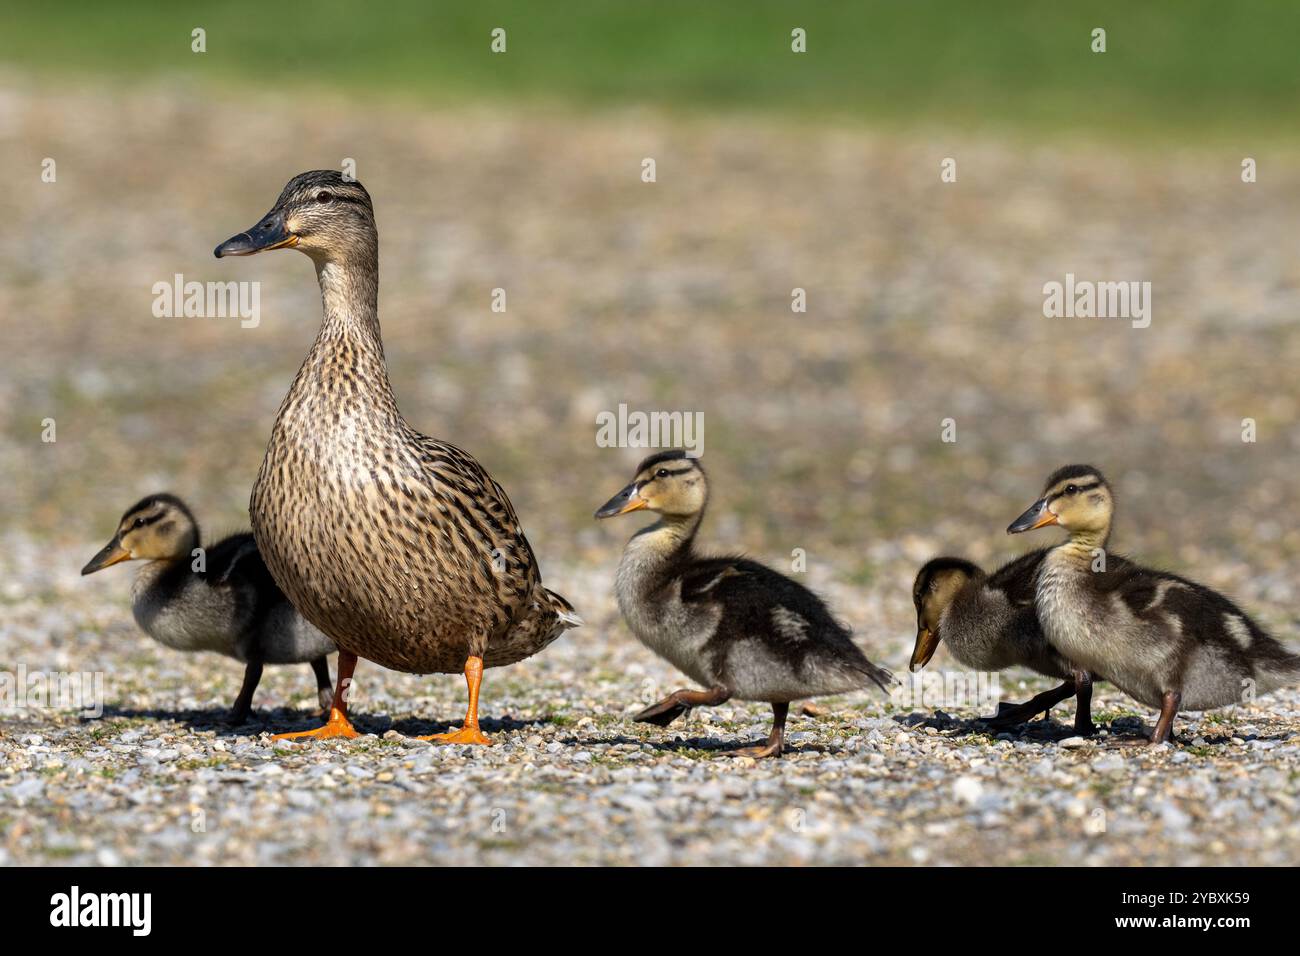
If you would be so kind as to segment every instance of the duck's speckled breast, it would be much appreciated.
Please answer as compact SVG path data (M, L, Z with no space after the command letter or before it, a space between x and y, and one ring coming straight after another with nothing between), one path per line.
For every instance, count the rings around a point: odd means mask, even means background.
M517 619L523 616L538 576L510 506L475 500L473 470L493 485L467 454L414 433L397 414L383 369L365 369L356 352L345 348L323 349L318 341L282 405L251 499L250 513L257 544L273 577L302 615L347 651L390 668L414 673L460 673L470 652L480 653L492 667L491 644L504 642Z

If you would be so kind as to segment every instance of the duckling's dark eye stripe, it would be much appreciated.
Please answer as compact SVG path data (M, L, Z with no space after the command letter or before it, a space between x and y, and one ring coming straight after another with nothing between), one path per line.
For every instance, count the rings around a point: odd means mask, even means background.
M1100 487L1101 481L1095 481L1091 483L1080 485L1075 485L1075 493L1080 493L1092 490ZM1062 491L1051 495L1047 499L1049 503L1063 497L1068 491Z
M164 511L150 517L133 519L133 524L136 522L141 522L135 526L142 527L148 526L161 520L165 515Z
M689 467L681 469L671 470L664 469L669 477L670 476L684 474L694 470L694 469Z

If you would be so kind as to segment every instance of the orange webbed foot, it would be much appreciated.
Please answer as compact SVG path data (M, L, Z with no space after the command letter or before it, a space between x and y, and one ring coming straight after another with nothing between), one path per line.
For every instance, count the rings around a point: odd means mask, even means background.
M481 732L477 726L464 726L452 732L419 736L414 739L446 744L463 744L489 746L493 744L492 740Z
M327 722L323 726L313 730L272 735L272 740L345 738L352 739L360 736L348 719L346 715L337 709L331 709Z

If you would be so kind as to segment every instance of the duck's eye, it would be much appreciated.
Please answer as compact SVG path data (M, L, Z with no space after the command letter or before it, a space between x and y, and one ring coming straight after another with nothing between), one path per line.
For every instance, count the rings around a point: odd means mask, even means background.
M332 201L333 195L327 191L321 191L317 193L315 198L318 203L328 203Z
M668 476L669 474L668 470L661 468L656 473L656 478L663 478Z
M144 517L137 517L132 525L136 528L139 528L144 526L146 522Z
M1067 486L1065 490L1065 494L1071 495L1076 494L1079 490L1078 486L1072 484Z

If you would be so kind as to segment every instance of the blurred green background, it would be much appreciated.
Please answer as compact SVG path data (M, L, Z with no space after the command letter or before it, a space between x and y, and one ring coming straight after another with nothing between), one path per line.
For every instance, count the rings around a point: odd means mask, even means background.
M1282 0L1052 3L1041 0L1001 0L977 4L935 0L871 2L616 3L588 0L558 4L511 2L442 3L399 0L370 7L340 0L300 5L239 0L200 10L162 3L59 3L12 5L0 34L0 59L47 74L104 73L135 83L208 78L262 88L327 87L352 95L378 92L430 103L477 99L556 101L581 106L651 104L680 109L778 111L791 117L864 119L895 124L935 123L1145 136L1193 127L1202 135L1229 136L1247 129L1293 138L1300 104L1300 73L1295 67L1300 5ZM489 31L507 29L508 55L488 56ZM808 32L808 54L790 54L790 30L798 25ZM207 30L207 54L192 54L188 35L195 26ZM1107 29L1107 53L1093 54L1089 34L1095 26Z
M796 546L818 552L828 573L895 593L921 559L943 550L990 562L1037 543L1002 534L1055 466L1086 459L1111 473L1121 496L1120 547L1283 606L1300 541L1296 509L1300 265L1291 248L1300 207L1299 4L1276 2L1047 3L578 3L230 3L193 9L158 3L25 5L7 10L0 36L0 162L14 187L0 195L0 313L8 348L0 381L0 526L34 541L96 546L131 500L166 486L189 498L213 528L240 526L276 410L320 320L316 285L305 260L289 252L218 264L211 247L261 216L293 173L355 158L381 224L384 338L395 390L412 425L470 449L508 489L545 564L563 561L608 571L632 526L594 525L590 512L623 483L639 452L596 448L594 415L618 408L702 411L715 494L710 540L780 561ZM1155 319L1147 331L1120 322L1045 320L1041 287L1070 271L1083 279L1152 281ZM261 326L153 317L150 288L178 273L200 281L260 281ZM39 443L39 422L58 419L58 446ZM488 309L494 287L509 290L508 313ZM943 158L958 159L959 182L939 181ZM642 158L657 157L658 182L640 181ZM809 312L791 313L792 288L807 289ZM507 29L507 53L489 52L493 28ZM793 27L807 30L807 54L790 52ZM940 442L940 422L956 418L958 442ZM1241 182L1245 156L1258 160L1259 182ZM58 183L40 180L44 158L58 159ZM1258 443L1239 440L1244 418L1258 422ZM1093 27L1106 28L1107 52L1091 52ZM206 53L190 52L193 28L206 30Z

